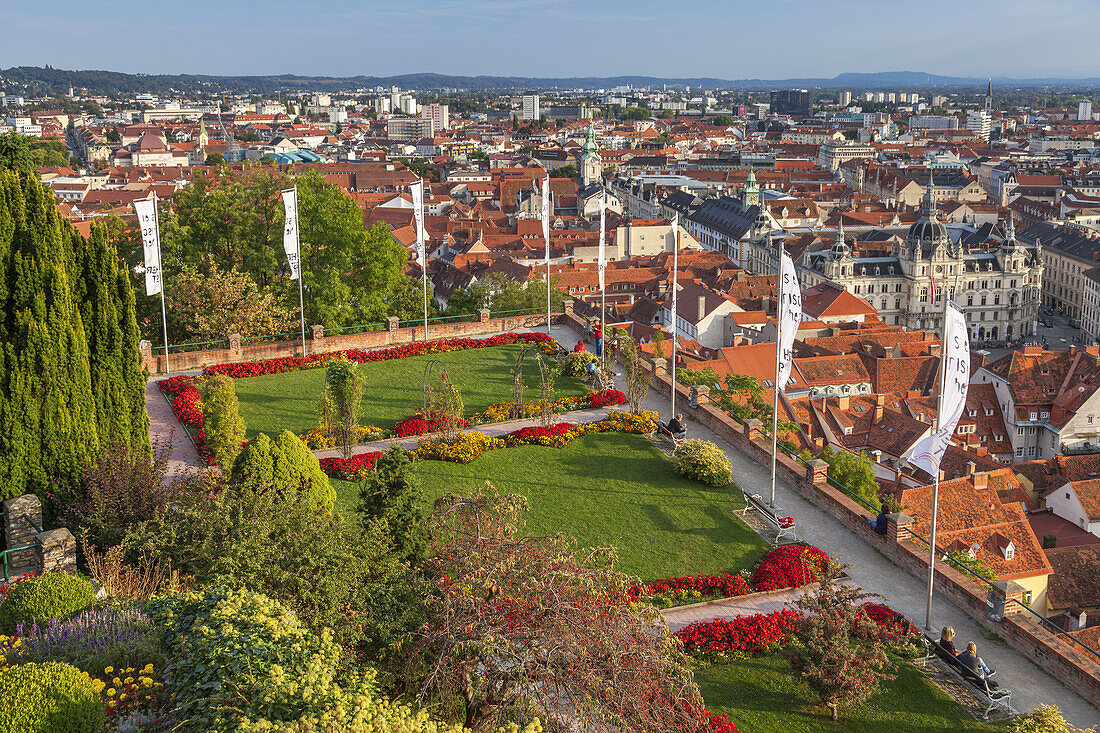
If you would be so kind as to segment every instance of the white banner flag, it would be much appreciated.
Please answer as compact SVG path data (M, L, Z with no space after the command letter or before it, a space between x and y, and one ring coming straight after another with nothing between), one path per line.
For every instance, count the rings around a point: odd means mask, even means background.
M542 186L542 225L545 244L545 257L547 266L549 266L550 260L550 190L549 186L550 180L548 175L543 179Z
M410 185L410 192L412 197L416 236L416 251L418 263L422 269L425 267L426 255L426 242L423 211L424 189L424 182L421 178L417 183Z
M781 341L779 345L779 376L776 388L781 391L788 382L793 363L793 345L802 317L802 299L800 287L792 259L786 252L782 252L780 266L780 278L781 300L779 304L779 317L781 325Z
M147 295L155 295L162 292L162 278L159 234L156 209L157 205L156 198L134 201L134 207L137 214L143 243L146 289Z
M934 476L938 475L940 464L965 406L970 376L970 357L969 338L964 316L954 304L948 303L947 308L947 320L941 352L941 369L946 369L946 375L942 382L944 390L940 403L940 413L937 429L921 440L913 447L909 463Z
M600 204L600 222L598 248L598 270L599 286L602 293L605 287L605 240L606 236L605 225L605 214L606 206L605 193L601 191Z
M299 225L297 206L296 188L287 190L281 192L285 210L284 241L284 250L286 254L291 272L291 280L297 280L300 276L300 258Z
M671 327L672 357L674 360L677 352L677 293L678 271L678 214L674 214L672 221L673 243L674 256L673 259L673 268L671 280L671 300L672 304Z

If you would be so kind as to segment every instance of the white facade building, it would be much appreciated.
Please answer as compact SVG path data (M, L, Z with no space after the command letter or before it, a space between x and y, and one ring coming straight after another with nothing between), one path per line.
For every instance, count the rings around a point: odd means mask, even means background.
M528 121L537 120L541 119L540 100L539 95L524 95L522 98L522 119Z

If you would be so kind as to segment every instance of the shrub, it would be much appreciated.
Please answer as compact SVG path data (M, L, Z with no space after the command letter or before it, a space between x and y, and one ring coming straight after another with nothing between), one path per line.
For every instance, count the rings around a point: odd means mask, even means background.
M232 379L223 375L217 374L208 378L205 399L203 403L204 423L203 430L207 447L213 455L218 466L224 471L229 471L241 450L241 445L245 437L245 424L239 413L239 404Z
M341 447L344 458L350 458L353 447L358 443L359 414L363 392L363 376L358 364L344 357L337 357L329 361L326 368L325 380L318 407L321 428L334 437L337 444Z
M756 591L769 591L802 586L815 581L821 576L830 561L829 557L817 547L802 545L788 545L775 548L768 553L754 572L752 578L753 586Z
M599 363L599 358L595 354L585 351L575 351L570 353L562 363L561 370L562 375L567 377L584 380L588 375L588 365L594 363Z
M96 595L90 581L65 573L48 573L41 576L20 582L11 591L0 605L0 633L10 634L20 622L29 621L45 622L50 619L65 618L94 604Z
M1049 549L1057 547L1057 536L1053 534L1048 534L1043 536L1042 541L1042 545L1043 549Z
M8 733L99 733L103 726L104 710L99 696L93 688L92 681L87 674L68 664L61 662L46 662L41 664L27 663L0 669L0 729Z
M1015 718L1012 724L1011 733L1095 733L1095 728L1080 729L1065 720L1056 705L1039 704L1030 712Z
M264 434L258 435L239 455L233 469L234 480L243 490L254 491L272 489L285 501L304 501L330 512L335 501L335 492L321 468L318 460L299 438L290 431L283 430L274 442Z
M725 486L732 482L732 468L727 456L715 443L694 439L683 442L674 452L674 460L677 472L684 476L712 486Z
M85 611L67 620L50 620L43 626L23 622L16 626L15 634L22 640L16 658L21 662L64 661L92 675L98 674L106 667L122 668L162 662L163 656L150 618L133 607L118 607Z

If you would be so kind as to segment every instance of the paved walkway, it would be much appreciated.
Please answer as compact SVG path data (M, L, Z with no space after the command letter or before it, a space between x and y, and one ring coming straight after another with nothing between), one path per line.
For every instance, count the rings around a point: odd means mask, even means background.
M708 621L771 613L790 607L805 592L806 588L797 588L768 593L764 593L707 602L681 607L671 608L661 611L661 615L672 631L678 631L691 623L702 621Z
M153 445L171 443L168 470L168 478L183 478L207 468L188 436L185 428L178 420L157 384L165 376L158 376L147 379L145 399L150 425L150 439Z

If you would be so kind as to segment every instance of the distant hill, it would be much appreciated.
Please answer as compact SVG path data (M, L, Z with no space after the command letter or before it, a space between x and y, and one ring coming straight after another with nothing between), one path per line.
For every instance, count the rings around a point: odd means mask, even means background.
M911 71L841 74L832 78L799 78L775 80L751 79L728 80L709 77L687 78L665 78L646 76L581 77L550 78L485 76L457 76L432 73L421 73L386 76L333 77L288 75L254 76L150 75L94 70L70 70L22 66L0 71L0 89L25 89L35 93L64 93L70 85L95 94L109 95L148 92L157 94L239 92L271 93L277 91L303 92L308 91L333 92L397 85L404 89L435 90L450 88L489 91L611 88L616 86L764 90L797 87L825 89L914 88L964 88L985 86L987 79L943 76ZM1079 79L1045 78L1021 79L994 76L994 85L1025 87L1047 86L1076 88L1100 86L1099 77Z

